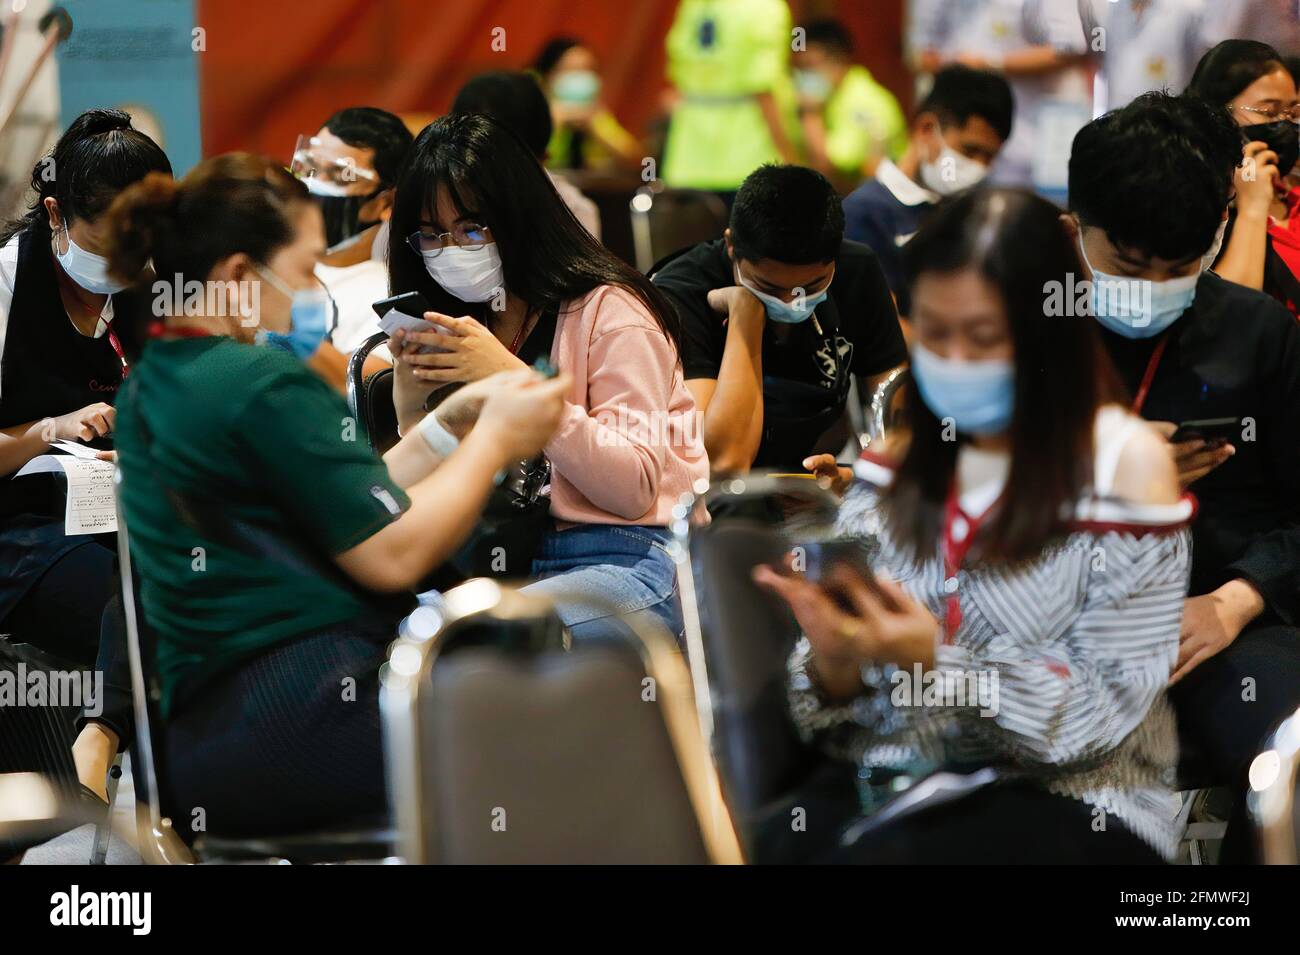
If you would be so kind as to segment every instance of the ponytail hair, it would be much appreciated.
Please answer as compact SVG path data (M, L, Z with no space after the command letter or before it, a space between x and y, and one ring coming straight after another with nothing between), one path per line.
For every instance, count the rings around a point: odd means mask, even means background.
M157 279L184 288L189 282L206 282L217 264L232 255L243 253L258 264L266 264L276 251L294 240L296 214L311 199L304 185L276 162L248 153L230 153L204 160L180 181L154 172L123 191L107 210L103 233L110 274L128 283L139 279L150 262ZM143 342L140 328L130 337ZM133 316L133 321L143 321L147 316Z
M62 135L50 153L37 162L32 172L31 187L35 197L24 215L7 223L0 232L0 244L6 243L20 232L32 231L48 235L48 215L44 207L45 198L56 198L64 221L92 220L101 215L123 189L154 172L171 176L172 168L163 150L149 137L133 127L128 113L114 109L91 109L79 115Z

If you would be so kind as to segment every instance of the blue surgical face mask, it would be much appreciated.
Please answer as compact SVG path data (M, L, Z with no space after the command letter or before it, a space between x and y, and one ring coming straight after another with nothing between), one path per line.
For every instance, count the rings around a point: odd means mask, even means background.
M915 342L911 351L911 373L922 398L933 414L941 420L951 418L960 433L976 435L998 434L1007 430L1013 418L1015 395L1015 363L1002 360L954 361L942 357Z
M741 278L738 267L735 270L736 281L754 295L764 306L767 317L774 322L789 324L796 324L807 320L812 316L816 306L827 299L830 282L818 293L814 295L795 296L794 300L788 303L775 296L759 291Z
M552 94L557 101L568 105L589 106L595 102L601 89L601 80L599 74L589 70L570 70L557 75L552 85Z
M1214 261L1208 254L1203 258L1197 273L1173 279L1158 281L1113 275L1099 271L1089 260L1080 229L1079 245L1083 260L1092 274L1092 301L1093 315L1102 326L1126 338L1141 339L1155 337L1170 327L1193 305L1200 276Z
M319 347L331 331L333 320L333 301L322 287L292 291L276 276L268 270L259 269L259 274L283 293L291 298L290 318L291 328L287 334L260 329L255 337L256 343L270 345L289 351L302 360L309 358Z

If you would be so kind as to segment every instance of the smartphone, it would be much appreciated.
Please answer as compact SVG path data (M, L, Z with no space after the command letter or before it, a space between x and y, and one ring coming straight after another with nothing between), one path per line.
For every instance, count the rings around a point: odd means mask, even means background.
M441 334L451 334L450 330L442 326L424 319L423 315L432 309L419 291L413 291L381 300L372 304L372 308L379 316L379 327L391 337L399 329L409 332L435 332ZM446 350L425 345L419 348L419 353L429 353Z
M1181 422L1169 440L1174 444L1198 439L1203 440L1211 447L1222 446L1240 435L1241 419L1234 417L1223 417L1219 418L1198 419Z
M802 541L792 549L793 556L792 567L798 573L801 562L804 576L811 582L822 583L828 580L833 570L839 567L844 567L863 579L870 586L874 586L875 580L863 541L852 538L837 538L837 539Z
M381 319L393 309L411 318L422 320L425 313L433 310L419 291L412 291L380 300L372 304L372 308Z

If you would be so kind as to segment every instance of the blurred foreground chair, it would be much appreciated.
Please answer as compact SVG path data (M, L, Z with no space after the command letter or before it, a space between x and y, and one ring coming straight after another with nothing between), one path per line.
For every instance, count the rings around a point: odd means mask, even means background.
M67 820L66 829L92 820L96 825L89 864L102 864L106 858L109 833L108 820L116 794L121 761L115 759L108 778L108 808L81 788L72 757L72 746L77 734L75 725L83 703L94 703L92 697L81 698L80 690L87 685L79 677L89 669L55 657L34 646L0 635L0 672L7 672L19 692L26 692L32 674L44 673L48 697L39 705L0 705L0 774L36 774L57 793L60 814ZM54 698L68 689L77 690L77 701ZM15 855L19 847L11 843L7 855ZM7 856L0 847L0 860ZM59 832L50 831L46 839Z
M839 499L815 481L800 477L758 474L720 480L702 497L684 500L676 508L672 527L693 681L712 754L749 857L784 851L800 852L803 837L788 839L792 815L814 799L819 808L805 812L806 831L823 851L853 841L881 824L947 803L997 781L991 768L968 773L938 772L918 781L868 818L860 818L852 765L831 759L802 740L789 713L787 664L800 630L786 606L751 580L754 567L779 562L795 544L832 535ZM756 519L746 503L781 501L757 513L782 512L789 516L778 522ZM692 527L687 518L702 501L716 518L707 525ZM811 829L823 819L830 824L814 834ZM773 843L772 835L783 828L788 835Z
M720 238L728 225L729 213L725 203L713 193L686 189L670 189L657 182L639 189L630 202L632 230L637 269L647 275L662 264L664 259L697 243Z
M672 524L687 644L695 691L727 799L748 850L754 850L754 827L827 761L801 740L789 714L786 689L787 661L800 632L782 601L760 589L750 576L757 565L778 562L802 533L823 534L833 521L838 499L809 478L751 475L719 480L704 496L679 504ZM777 523L754 516L790 510L778 501L799 503L794 521ZM692 527L686 517L703 503L716 517L708 525Z
M394 372L391 367L366 375L364 370L365 362L374 349L388 341L387 333L378 332L366 339L350 356L347 367L346 400L352 416L362 430L369 445L380 456L399 440L395 407L393 401Z
M1249 804L1253 820L1257 828L1264 862L1271 865L1300 865L1300 809L1295 798L1300 766L1300 709L1293 714L1284 720L1270 737L1263 751L1253 762L1249 772L1250 787Z
M446 593L444 609L425 627L406 627L383 672L381 703L393 812L400 831L400 854L407 863L735 863L742 859L700 732L686 671L668 636L630 619L626 639L582 642L571 647L550 602L479 577Z
M134 579L127 523L122 501L123 476L119 467L114 476L118 523L117 542L135 723L135 739L131 751L137 801L137 847L144 864L191 864L197 862L293 862L300 863L370 861L389 856L394 835L390 828L359 830L349 828L320 832L269 834L265 837L228 839L216 834L204 834L188 846L167 815L164 787L166 768L159 761L160 746L155 745L154 733L162 728L156 706L159 694L151 673L152 647Z

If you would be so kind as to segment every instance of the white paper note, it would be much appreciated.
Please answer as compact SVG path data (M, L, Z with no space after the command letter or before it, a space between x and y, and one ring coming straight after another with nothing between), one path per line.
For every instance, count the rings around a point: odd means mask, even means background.
M117 522L113 482L115 466L113 462L66 456L59 461L67 475L68 486L65 516L65 533L69 535L117 532Z
M450 330L443 326L428 321L422 318L414 317L401 312L396 309L391 309L379 318L380 328L391 337L399 328L408 332L434 332L445 335L452 334ZM421 346L418 352L423 353L440 352L446 350L432 346Z
M12 476L16 478L32 474L49 473L62 473L61 459L65 458L65 455L44 454L32 458Z
M98 453L97 449L81 444L65 440L59 440L52 443L51 447L64 451L76 457L86 459L95 459Z

